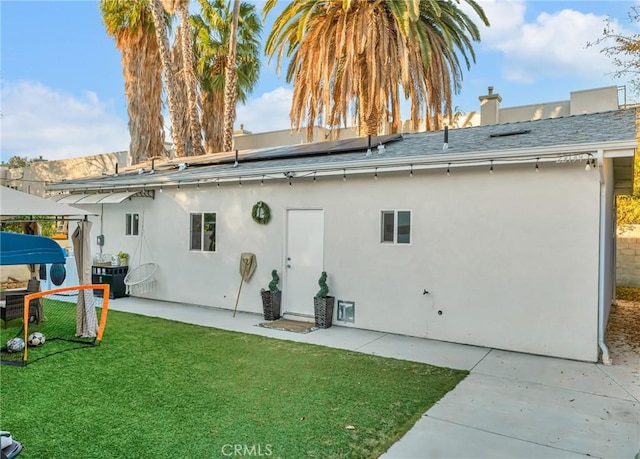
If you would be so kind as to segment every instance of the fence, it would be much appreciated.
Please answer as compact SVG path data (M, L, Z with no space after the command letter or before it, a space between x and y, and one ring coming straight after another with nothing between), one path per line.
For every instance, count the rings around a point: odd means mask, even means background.
M618 229L617 242L616 281L616 285L628 287L640 287L640 225L630 225L626 227Z

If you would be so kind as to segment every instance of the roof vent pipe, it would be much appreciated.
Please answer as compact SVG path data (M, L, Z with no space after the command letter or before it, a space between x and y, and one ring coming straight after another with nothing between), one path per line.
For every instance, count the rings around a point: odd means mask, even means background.
M115 171L114 176L116 176L117 178L118 174L118 164L116 161L115 166Z
M368 135L368 146L367 151L365 155L367 157L371 156L372 152L371 147L371 135Z
M239 164L238 159L238 151L236 148L235 153L235 161L233 167L238 167Z
M448 126L445 126L444 129L444 139L443 150L447 150L448 148L449 131Z

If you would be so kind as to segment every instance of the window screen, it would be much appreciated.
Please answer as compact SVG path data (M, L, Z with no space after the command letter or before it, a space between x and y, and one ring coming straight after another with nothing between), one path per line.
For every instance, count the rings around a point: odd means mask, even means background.
M125 216L125 235L139 235L139 214L135 213L132 214L128 212Z
M397 211L397 244L406 244L410 243L411 214L409 211Z
M191 213L190 232L190 250L209 251L216 251L216 213Z
M389 242L394 243L394 211L382 211L382 221L381 242Z

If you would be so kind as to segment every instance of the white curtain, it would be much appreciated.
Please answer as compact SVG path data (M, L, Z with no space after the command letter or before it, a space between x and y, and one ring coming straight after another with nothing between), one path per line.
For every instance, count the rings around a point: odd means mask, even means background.
M90 240L91 222L87 221L80 221L72 236L76 264L80 285L91 285L91 270L92 260L90 246ZM98 327L93 290L88 289L79 291L76 313L76 336L95 338L97 335Z

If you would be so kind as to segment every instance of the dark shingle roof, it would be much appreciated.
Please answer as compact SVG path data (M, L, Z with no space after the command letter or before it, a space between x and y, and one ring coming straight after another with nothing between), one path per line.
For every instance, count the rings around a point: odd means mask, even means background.
M348 168L374 164L379 167L406 159L412 163L445 160L453 163L467 159L472 155L476 158L484 153L487 159L502 152L533 149L539 152L546 148L588 146L593 147L618 142L636 142L635 110L629 109L581 115L449 130L449 141L447 150L443 149L444 137L443 131L436 131L406 134L401 138L390 136L380 138L387 142L383 154L377 154L375 145L371 157L365 156L367 142L344 141L343 146L350 142L355 146L353 151L329 152L323 150L337 144L322 143L316 144L309 153L309 146L290 146L258 150L252 161L243 163L241 154L239 167L234 167L231 160L221 164L201 164L179 171L175 169L162 171L158 170L155 174L131 172L115 177L111 175L84 179L73 179L48 187L53 190L76 189L106 189L145 185L156 186L166 183L187 182L228 177L251 176L262 174L280 174L285 171ZM260 154L273 159L259 160ZM278 152L282 153L283 158L277 160Z
M476 152L547 147L631 140L635 139L635 110L619 110L599 113L493 125L450 130L449 135L449 152ZM442 152L442 133L409 134L405 137L426 153L435 154ZM510 133L516 131L531 131L525 134L497 137L490 137L495 134Z

